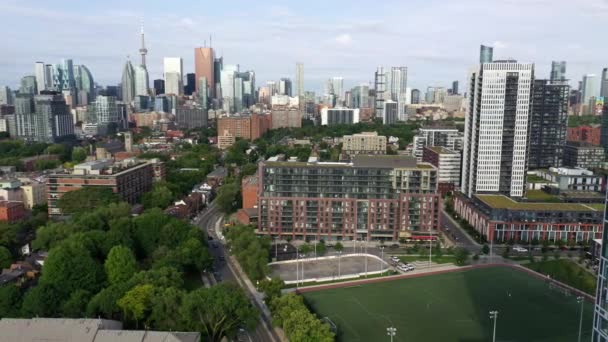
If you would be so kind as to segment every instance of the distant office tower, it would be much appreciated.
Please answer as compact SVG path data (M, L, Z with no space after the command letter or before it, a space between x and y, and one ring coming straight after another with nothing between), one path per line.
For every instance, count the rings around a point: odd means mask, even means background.
M603 97L605 102L608 100L608 68L603 68L602 72L600 90L600 96Z
M14 104L12 91L9 87L5 86L0 86L0 104L10 105Z
M198 89L196 93L197 93L198 101L199 105L204 109L208 109L209 101L209 93L210 89L209 87L209 83L206 78L204 76L199 79L197 89Z
M482 45L480 47L480 64L487 63L491 63L493 60L493 47Z
M400 103L404 102L405 98L405 94L407 87L407 67L391 67L390 72L386 74L386 90L391 100Z
M279 94L281 95L285 95L292 96L292 83L290 79L288 78L281 78L279 82Z
M91 102L95 100L95 87L94 80L92 74L88 68L84 65L78 65L74 67L75 72L75 76L76 88L78 91L79 100L78 103L80 105L86 105Z
M235 81L238 71L238 67L235 65L225 65L221 73L221 86L222 102L225 109L230 112L234 112L234 102L235 92L234 87Z
M297 86L296 92L296 96L300 97L304 96L304 68L303 63L297 63L296 66L296 88Z
M431 104L435 102L435 87L427 87L427 91L425 93L425 101L427 104Z
M351 92L352 100L352 108L369 108L369 87L366 83L353 88Z
M70 59L62 59L62 89L60 90L70 91L75 88L75 83L74 70L73 61Z
M597 77L595 74L588 74L583 76L582 85L582 94L581 103L584 105L588 105L591 98L592 97L598 96L598 92Z
M119 87L117 86L106 86L105 90L103 90L99 93L102 95L109 96L114 96L118 98L116 99L120 99L119 92L120 94Z
M15 116L17 136L29 141L33 141L53 143L65 137L73 134L73 119L68 107L63 96L57 92L43 91L41 95L33 96L29 94L18 95L17 99Z
M183 95L183 62L182 58L178 57L165 57L163 61L164 68L165 90L165 94ZM172 74L171 77L167 75Z
M396 123L399 117L399 113L398 102L390 100L385 100L384 103L382 122L387 125Z
M234 79L234 83L233 87L234 91L233 104L233 109L231 109L235 112L239 112L242 111L243 107L244 87L243 80L239 75L238 71L235 75Z
M469 105L465 120L465 138L463 154L462 191L469 197L477 193L500 193L514 197L523 197L525 188L526 166L528 143L528 117L532 92L533 64L524 64L513 61L497 61L482 64L471 75L469 81Z
M385 91L386 87L385 83L386 77L383 66L382 68L380 65L375 73L374 87L375 91L375 114L376 118L382 118L383 114L385 95Z
M112 96L98 96L95 101L91 106L89 106L93 108L94 116L95 121L91 121L92 123L96 123L104 125L112 123L116 123L120 121L120 114L119 109L117 105L117 101L116 97Z
M191 106L187 107L178 107L176 110L176 118L177 124L180 129L191 129L196 128L207 127L208 115L207 110L196 107Z
M223 69L223 57L214 59L214 67L213 71L215 84L208 79L208 83L210 84L209 88L213 93L212 95L210 92L209 97L212 99L222 99L220 79L221 81L221 72ZM197 80L200 77L197 73Z
M266 85L269 89L270 93L270 96L273 96L279 94L279 88L276 81L268 81L267 80Z
M413 89L411 92L411 104L420 104L420 91L417 89Z
M19 91L19 93L26 94L30 94L34 95L38 93L37 91L37 87L36 80L35 76L26 76L21 79L21 83Z
M135 96L135 72L130 60L127 60L123 69L121 87L122 101L128 104L132 102Z
M458 95L459 93L459 81L453 81L452 84L452 94L454 95Z
M343 77L332 77L330 80L332 87L333 93L338 101L343 101L344 99Z
M561 83L566 82L566 61L552 61L551 68L551 72L550 79L551 83L555 83L559 82Z
M59 64L52 64L50 70L51 68L52 86L52 90L57 91L62 91L63 89L63 69L61 65Z
M149 77L147 69L144 65L139 65L135 67L135 96L149 96Z
M241 100L243 108L248 108L253 105L254 105L256 101L255 96L255 72L250 70L250 71L241 72L237 73L236 77L242 81L235 81L240 84L242 83L242 96ZM237 87L235 84L235 90Z
M153 81L153 83L155 94L156 95L164 94L165 92L165 81L162 79L157 79Z
M555 84L548 80L535 80L533 90L531 111L529 116L530 124L530 140L529 144L530 148L528 163L529 169L556 167L561 167L564 147L566 143L567 126L568 116L568 104L569 86L560 82Z
M46 87L48 83L47 76L47 72L46 65L42 62L36 62L35 65L35 75L38 93L42 91L42 90L46 90Z
M186 75L186 86L184 87L184 91L185 95L193 95L191 94L195 91L196 87L195 82L196 84L195 75L194 73L189 73L187 74Z
M221 58L215 60L214 50L210 47L198 47L194 49L195 77L196 83L203 77L205 77L208 83L208 88L210 91L209 96L212 98L216 98L216 83L219 83L221 69L223 63ZM196 91L198 91L198 83L196 86Z

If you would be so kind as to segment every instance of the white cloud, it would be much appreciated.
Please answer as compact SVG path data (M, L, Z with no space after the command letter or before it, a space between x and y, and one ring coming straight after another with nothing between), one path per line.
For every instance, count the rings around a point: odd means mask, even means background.
M508 45L504 42L500 41L496 41L493 43L493 47L497 49L504 49L508 47Z
M194 20L188 17L184 17L178 22L178 26L187 29L194 29L196 26L196 24Z
M340 45L344 46L348 46L352 44L353 42L353 40L350 34L340 34L334 38L334 41Z

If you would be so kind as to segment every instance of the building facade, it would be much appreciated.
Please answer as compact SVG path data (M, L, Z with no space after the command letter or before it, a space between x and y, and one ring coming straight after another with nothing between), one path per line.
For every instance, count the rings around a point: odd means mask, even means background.
M530 145L528 163L530 169L554 167L560 167L562 163L563 149L566 142L568 115L568 104L570 87L566 84L553 84L546 80L535 80L534 85L532 99L532 106L530 114Z
M422 161L429 163L438 168L438 190L441 195L445 195L448 193L460 188L461 154L460 152L452 150L439 146L428 146L424 148Z
M569 167L592 168L601 167L605 159L605 151L603 147L591 145L586 143L574 142L568 142L564 148L563 165Z
M465 134L463 156L463 165L461 185L462 191L469 197L476 193L501 193L513 197L520 197L524 196L528 143L528 128L534 65L518 63L514 61L499 61L491 63L483 63L476 71L472 72L469 81L470 87L468 93L469 100L468 109L465 119Z
M148 162L143 162L131 159L127 159L119 163L114 163L110 160L99 160L76 165L71 172L59 173L50 174L47 181L47 190L49 215L54 216L62 215L61 209L57 205L58 201L65 193L87 187L101 187L110 189L119 196L121 200L125 201L131 204L136 204L144 193L151 190L154 174L152 163Z
M567 130L567 141L579 142L586 143L597 146L600 145L602 132L604 129L604 125L586 125L588 126L569 127ZM608 125L606 128L606 139L608 142ZM607 146L601 145L605 148Z
M194 49L194 56L196 84L196 91L199 92L199 81L202 77L206 78L209 91L209 95L211 98L215 98L215 85L216 81L219 82L219 79L216 79L215 60L214 50L210 47L198 47ZM220 71L218 69L218 74Z
M271 112L272 129L285 128L297 128L301 127L302 123L302 112L297 108L289 108L285 107L281 108L278 106L274 106Z
M463 149L463 135L459 132L457 128L451 127L423 127L418 130L417 134L413 139L413 149L414 147L413 155L420 161L422 160L424 147L429 146L439 146L447 148L451 150L460 151Z
M475 195L469 198L461 194L455 194L454 199L454 210L481 234L489 240L497 242L506 242L511 240L517 243L528 243L547 240L553 243L559 240L577 242L589 241L601 237L603 229L603 204L549 203L534 203L518 202L503 195Z
M253 140L257 139L271 128L271 115L263 114L254 114L249 115L236 115L226 116L218 118L218 132L227 132L236 138L242 138L248 140Z
M350 124L354 124L359 122L359 108L350 109L352 108L328 108L326 107L321 110L321 124L324 125Z
M191 106L181 106L176 109L176 120L177 124L180 129L206 128L208 124L207 110L202 108Z
M259 197L258 203L259 221L257 233L283 239L290 238L297 240L378 240L395 241L415 235L427 235L439 227L439 211L441 207L441 199L437 192L437 170L429 164L418 164L414 158L403 156L370 156L358 155L349 163L260 162L258 171Z
M343 136L342 141L342 152L351 156L359 154L375 154L382 155L386 154L387 148L387 136L379 136L377 132L364 132L357 134Z
M169 94L180 95L184 95L183 72L183 62L182 58L178 57L165 57L163 60L163 68L165 83L165 93Z

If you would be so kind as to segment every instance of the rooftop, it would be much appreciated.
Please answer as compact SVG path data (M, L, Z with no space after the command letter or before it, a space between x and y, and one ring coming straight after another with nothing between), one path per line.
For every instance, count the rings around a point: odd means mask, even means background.
M226 177L228 174L227 169L223 167L219 166L221 167L218 167L208 174L207 177Z
M567 203L539 203L519 202L503 195L475 195L478 199L490 207L494 209L522 210L539 211L600 211L604 212L604 204L589 204Z
M459 152L452 150L442 146L427 146L428 149L439 154L459 154Z
M421 163L417 162L416 158L411 156L393 155L355 155L351 162L305 162L287 161L289 162L269 160L264 163L269 166L311 167L322 167L337 168L341 167L368 168L382 168L391 169L396 168L419 169L432 169L435 167L428 163Z

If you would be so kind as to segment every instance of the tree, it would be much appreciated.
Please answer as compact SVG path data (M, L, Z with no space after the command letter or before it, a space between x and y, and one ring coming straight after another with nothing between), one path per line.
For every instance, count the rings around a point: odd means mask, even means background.
M482 248L482 253L487 255L488 254L489 254L490 249L488 245L486 244L484 244Z
M128 280L136 273L138 268L136 259L132 251L128 247L119 245L112 248L109 253L105 261L104 266L107 277L110 284L114 284L124 282Z
M327 248L324 242L322 240L321 242L316 244L316 251L317 255L321 256L325 254L327 249Z
M335 250L339 252L341 252L344 248L341 242L337 242L334 247Z
M458 247L454 249L454 254L456 265L461 266L465 265L469 256L470 252L466 249L461 247Z
M225 336L230 337L234 335L239 327L253 328L256 324L259 314L246 296L241 288L235 285L227 284L221 284L208 288L201 288L191 292L185 296L183 304L180 311L185 323L185 327L190 330L199 331L211 341L219 341Z
M281 295L281 290L284 288L285 284L280 278L273 278L269 280L267 279L262 280L259 284L259 288L265 295L264 300L265 298L266 303L270 303L273 299Z
M328 325L321 322L311 313L308 310L304 304L302 297L290 293L285 295L274 298L270 303L270 307L273 317L273 322L283 328L289 340L293 342L316 341L322 341L327 342L334 341L334 335L330 330Z
M302 254L306 255L311 252L312 248L310 244L306 243L302 245L301 245L299 249L299 250Z
M79 289L86 290L92 293L96 293L102 286L104 281L104 274L101 267L91 256L90 252L85 249L85 247L72 244L61 244L50 251L47 259L42 270L42 275L40 279L40 284L46 284L56 287L61 294L60 298L66 298L73 292Z
M151 284L137 285L132 289L126 292L124 296L117 301L118 306L122 309L126 318L134 319L137 328L140 321L147 317L147 315L151 309L151 300L154 292L154 288Z
M72 161L76 163L80 163L86 160L87 154L86 150L84 148L80 147L76 147L72 150L71 159Z
M222 186L218 192L218 196L216 198L215 202L221 211L225 213L230 213L234 210L235 206L234 205L237 200L237 196L239 192L239 188L237 184L233 183L229 183Z
M0 246L0 269L2 269L9 268L12 263L13 259L13 257L11 253L6 247L2 246Z
M99 207L118 201L117 195L113 193L111 189L103 187L104 188L94 187L85 187L78 190L71 191L64 194L57 202L58 207L66 214L77 214L91 211Z
M56 315L60 307L60 299L63 294L59 289L52 285L42 282L36 286L30 288L24 295L21 310L21 315L25 317L52 317Z
M19 309L22 295L18 287L11 284L0 286L0 317L17 317L19 314Z
M184 291L173 287L167 288L156 288L154 295L151 299L151 309L149 317L149 323L150 327L156 330L163 330L167 331L184 330L184 323L182 317L178 313L183 303L184 298L186 294Z
M155 207L163 209L167 207L171 204L174 197L172 192L166 185L161 183L157 183L150 192L145 193L142 197L142 203L145 208L153 208Z
M76 318L80 318L86 316L86 311L87 305L91 297L91 293L85 290L77 290L71 294L67 301L64 302L62 306L62 317Z

